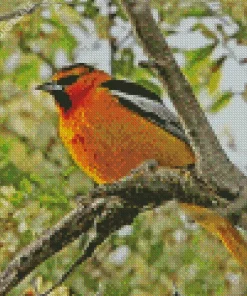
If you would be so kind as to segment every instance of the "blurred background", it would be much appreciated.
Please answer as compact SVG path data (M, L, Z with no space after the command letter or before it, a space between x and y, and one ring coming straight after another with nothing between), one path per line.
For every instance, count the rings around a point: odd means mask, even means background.
M1 231L0 246L0 267L1 271L22 247L34 240L43 232L76 206L76 196L84 196L93 185L90 179L74 164L59 138L57 130L57 114L54 101L48 94L35 90L36 85L46 81L60 67L79 62L88 63L106 71L118 78L135 81L161 96L169 107L175 111L167 95L151 71L138 66L139 62L148 59L137 42L127 18L118 1L98 0L73 0L39 1L5 0L0 6L0 227ZM182 295L247 295L247 275L230 256L221 243L187 218L175 203L170 203L165 206L139 215L132 225L123 227L98 248L95 256L77 269L63 285L54 291L52 295L107 295L129 295L134 296L172 295L175 286ZM193 88L229 159L247 174L247 166L247 5L246 1L222 0L218 2L185 0L151 0L153 14L173 51L176 59ZM41 265L11 292L9 296L34 295L35 290L40 292L50 287L81 253L86 237L79 239Z

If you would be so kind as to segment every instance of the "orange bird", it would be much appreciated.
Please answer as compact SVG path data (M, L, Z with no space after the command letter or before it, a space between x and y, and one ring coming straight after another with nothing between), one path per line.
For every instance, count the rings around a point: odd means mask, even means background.
M59 114L59 132L62 140L77 165L97 183L111 183L129 174L134 169L146 161L154 158L159 165L169 168L183 167L195 164L195 156L193 151L178 119L163 103L157 95L141 86L124 80L116 80L106 73L86 64L77 64L60 70L52 77L52 81L36 87L37 89L44 90L54 96ZM220 238L231 253L243 266L247 266L247 245L237 230L225 219L217 215L212 211L195 205L181 204L182 208L207 230Z

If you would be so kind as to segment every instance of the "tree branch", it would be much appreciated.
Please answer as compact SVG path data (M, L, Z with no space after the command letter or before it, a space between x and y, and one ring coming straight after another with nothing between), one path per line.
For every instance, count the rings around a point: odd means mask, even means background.
M3 21L11 20L12 19L22 15L29 14L33 13L36 9L38 7L42 4L40 3L36 3L35 5L34 3L32 7L28 7L28 9L23 8L10 13L5 15L1 15L0 18L0 22Z
M102 209L104 205L96 200L95 202L89 205L79 207L64 218L59 223L49 230L39 239L23 249L0 276L0 295L4 295L13 287L17 284L30 272L38 265L56 252L62 249L66 245L71 242L83 232L86 232L93 225L95 217Z
M149 5L149 1L143 0L121 0L122 5L124 6L135 30L147 54L154 62L153 66L164 86L168 88L168 92L173 103L179 115L183 125L194 149L197 159L197 174L207 182L216 187L221 195L229 199L233 199L247 184L247 178L229 161L220 144L197 100L191 87L182 73L173 56L164 37L152 16L151 9ZM246 196L242 198L246 200Z
M56 225L49 230L36 241L32 243L20 252L0 275L0 296L4 296L9 291L28 275L31 271L48 258L76 239L83 233L87 232L96 223L97 233L107 238L107 236L124 225L132 223L133 220L144 208L149 209L159 206L170 200L176 199L181 202L192 203L207 207L214 207L213 201L218 200L218 197L200 184L196 184L190 179L185 178L175 171L168 171L164 173L139 177L136 181L131 180L97 188L89 194L89 200L70 213ZM88 258L86 255L83 260Z
M0 15L0 22L10 20L16 18L16 17L25 15L32 14L35 10L41 6L46 6L54 4L67 4L62 2L56 2L55 0L51 0L45 1L47 0L42 1L35 3L32 2L34 1L30 1L25 5L23 5L23 8L20 8L15 11L8 13L4 15Z

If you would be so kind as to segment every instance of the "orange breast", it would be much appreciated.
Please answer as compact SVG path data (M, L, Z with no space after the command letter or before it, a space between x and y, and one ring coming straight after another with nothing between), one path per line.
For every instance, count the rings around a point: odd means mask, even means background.
M120 105L116 99L112 99L104 89L98 89L94 91L94 95L84 99L83 106L77 108L67 117L60 116L60 135L76 163L90 176L98 183L113 182L129 174L132 169L137 167L146 160L156 159L161 166L170 167L176 167L194 163L194 155L189 146L185 143L154 124L146 120L135 113Z

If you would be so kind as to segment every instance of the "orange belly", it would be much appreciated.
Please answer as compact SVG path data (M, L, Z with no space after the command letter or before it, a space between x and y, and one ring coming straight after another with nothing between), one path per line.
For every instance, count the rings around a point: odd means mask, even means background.
M129 174L131 170L137 167L142 163L147 160L153 159L157 160L160 166L169 167L175 167L184 166L195 162L194 154L188 145L174 136L119 104L117 100L110 98L105 90L100 89L89 100L85 98L83 104L71 113L66 119L60 116L60 135L65 145L68 149L76 163L91 177L98 183L113 182Z

